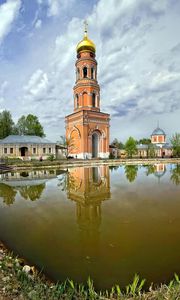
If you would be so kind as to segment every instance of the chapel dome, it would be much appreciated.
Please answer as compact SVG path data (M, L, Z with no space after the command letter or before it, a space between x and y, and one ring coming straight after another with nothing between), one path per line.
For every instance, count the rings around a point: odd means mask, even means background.
M152 137L154 135L166 135L164 131L165 130L160 129L162 128L157 127L152 133Z
M85 23L84 37L78 44L76 48L77 52L78 53L82 51L87 51L85 50L91 51L95 53L96 49L96 47L94 43L88 38L87 31L87 24Z

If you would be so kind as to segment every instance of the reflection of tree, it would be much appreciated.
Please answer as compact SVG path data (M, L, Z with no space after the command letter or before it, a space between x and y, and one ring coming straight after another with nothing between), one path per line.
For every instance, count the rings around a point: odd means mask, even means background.
M180 183L180 165L177 164L176 167L171 170L171 174L172 174L170 178L171 178L172 182L177 185L179 185Z
M10 205L14 203L16 194L17 193L15 189L12 187L3 183L0 183L0 197L4 198L3 199L3 202L7 204L8 205Z
M125 168L125 173L126 177L129 182L133 182L135 179L137 175L138 170L138 166L134 165L126 165Z
M116 170L120 167L118 166L109 166L109 168L111 171Z
M69 173L64 173L66 174L62 174L58 179L59 181L58 185L61 189L61 191L67 191L68 182L68 178L67 174Z
M40 198L43 191L45 187L45 183L41 184L32 186L27 186L19 187L18 189L20 193L20 194L24 199L34 201Z
M148 176L155 173L156 169L154 165L146 165L146 175Z
M68 191L72 189L75 190L80 187L78 186L81 185L81 180L77 184L77 179L69 172L68 172L64 174L59 178L59 181L58 186L60 186L62 191Z

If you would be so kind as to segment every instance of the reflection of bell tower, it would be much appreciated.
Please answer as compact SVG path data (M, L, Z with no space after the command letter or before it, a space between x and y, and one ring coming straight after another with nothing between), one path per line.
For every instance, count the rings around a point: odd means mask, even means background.
M110 187L109 168L106 166L101 166L99 167L87 167L89 168L80 167L69 169L68 176L68 189L67 193L68 198L76 202L76 212L77 222L80 232L80 237L82 245L83 256L87 256L87 254L91 256L97 255L97 247L99 239L99 229L101 222L101 207L102 201L106 200L110 198Z
M80 167L69 169L68 176L68 182L69 180L68 189L68 198L76 202L76 210L77 222L80 228L90 231L94 227L98 228L101 222L101 207L102 201L110 198L110 187L109 168L106 166L102 166L100 167L91 167L83 168L85 167Z
M101 202L109 198L110 196L110 189L109 168L106 166L101 166L99 167L80 167L69 169L68 174L69 187L68 192L68 198L75 201L81 205L79 206L89 206L89 216L93 215L95 211L93 207L101 205ZM99 213L100 209L97 209L97 214Z
M69 150L69 155L79 158L94 158L98 157L107 158L109 155L109 114L100 112L100 88L97 79L97 62L95 58L96 46L88 37L87 32L87 23L85 23L84 38L78 43L77 48L76 75L76 80L74 88L74 112L66 117L66 136L68 140L73 140L73 147Z

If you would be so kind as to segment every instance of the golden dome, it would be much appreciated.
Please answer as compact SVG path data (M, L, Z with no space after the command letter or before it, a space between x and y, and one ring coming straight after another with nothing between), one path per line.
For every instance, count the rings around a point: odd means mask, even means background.
M96 47L94 43L88 38L87 33L87 23L85 23L84 37L83 40L81 40L78 44L76 49L78 54L81 51L88 50L94 52L96 51Z

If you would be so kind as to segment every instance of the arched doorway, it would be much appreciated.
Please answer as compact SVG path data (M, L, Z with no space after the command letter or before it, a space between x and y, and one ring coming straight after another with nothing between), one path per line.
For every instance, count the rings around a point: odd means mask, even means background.
M26 156L28 151L28 148L26 147L21 147L20 149L20 153L22 157Z
M99 144L98 146L99 142L99 137L97 133L93 133L92 136L92 158L97 158L98 156L98 150L99 146L98 148Z

